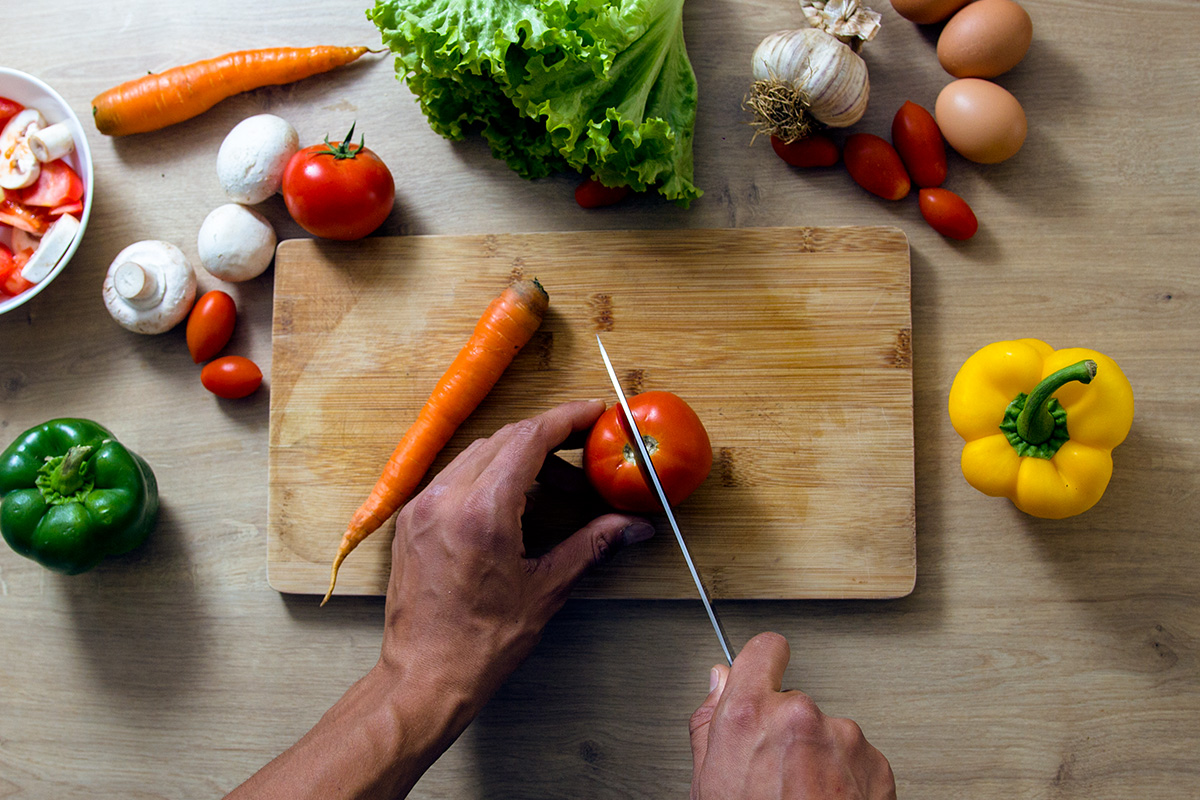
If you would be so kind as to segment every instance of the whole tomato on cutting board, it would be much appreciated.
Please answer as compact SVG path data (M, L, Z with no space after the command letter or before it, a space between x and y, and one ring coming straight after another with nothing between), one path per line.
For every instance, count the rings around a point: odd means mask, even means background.
M668 500L674 505L684 500L702 484L711 470L713 455L709 436L700 418L686 402L671 392L649 391L629 397L628 402ZM583 464L588 480L606 502L615 508L627 511L644 512L659 510L660 505L652 487L644 477L637 462L636 450L619 405L614 405L606 410L592 428L584 447Z

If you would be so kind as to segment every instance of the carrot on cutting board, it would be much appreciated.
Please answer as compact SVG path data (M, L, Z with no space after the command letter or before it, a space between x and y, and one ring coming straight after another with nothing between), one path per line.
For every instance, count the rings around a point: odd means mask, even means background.
M349 47L318 46L309 48L273 48L239 51L131 80L102 93L92 100L95 125L102 134L116 136L153 131L197 116L223 100L236 94L265 86L291 83L351 63L369 50L365 46Z
M540 326L548 305L548 294L537 280L521 280L511 285L492 301L476 325L473 333L436 385L414 422L396 446L381 475L365 502L355 511L342 538L332 565L329 589L320 605L325 604L333 593L340 565L359 543L382 525L412 494L437 456L457 429L484 399L519 352Z

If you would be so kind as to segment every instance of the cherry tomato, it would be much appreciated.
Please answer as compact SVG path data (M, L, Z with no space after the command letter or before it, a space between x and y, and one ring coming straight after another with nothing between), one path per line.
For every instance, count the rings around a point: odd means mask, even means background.
M84 190L82 179L70 166L61 160L42 164L37 180L21 192L21 201L28 206L48 207L53 208L79 202L83 196Z
M823 167L835 165L840 157L838 146L831 138L818 134L810 135L787 144L780 137L772 136L771 143L774 150L779 157L790 165L798 167Z
M395 191L393 176L382 160L372 151L364 147L362 138L357 146L351 142L354 130L353 125L344 141L310 146L293 155L284 170L282 187L285 203L293 219L308 232L318 237L339 240L361 239L374 231L388 218L394 205Z
M236 306L232 297L223 291L214 290L206 293L195 303L189 315L186 327L186 338L189 351L195 363L200 363L214 357L228 342L232 335L236 318Z
M710 440L702 422L691 407L677 395L662 391L651 391L632 396L628 401L669 501L673 504L680 503L701 485L710 472L713 458ZM661 508L653 489L643 476L636 459L636 450L620 407L616 405L606 410L589 433L583 456L584 470L590 482L605 501L615 508L637 512L655 511Z
M960 196L948 190L939 188L926 188L919 191L919 206L922 214L928 223L939 233L949 238L964 240L971 238L978 230L978 221L970 207Z
M615 204L624 198L630 191L628 186L607 187L593 176L580 184L575 191L575 199L582 208L594 208L608 206Z
M6 97L0 97L0 129L12 117L24 109L23 105Z
M847 137L843 151L843 158L847 169L851 176L861 187L874 194L888 200L899 200L907 196L911 188L911 181L897 152L890 143L878 136L867 133L857 133Z
M243 357L234 355L219 358L205 365L201 371L201 381L203 386L218 397L229 399L236 399L246 397L258 389L262 381L262 372L255 363Z
M893 119L891 132L892 142L909 174L913 183L922 188L937 187L943 183L947 174L947 159L944 140L934 117L929 111L908 100L897 112Z

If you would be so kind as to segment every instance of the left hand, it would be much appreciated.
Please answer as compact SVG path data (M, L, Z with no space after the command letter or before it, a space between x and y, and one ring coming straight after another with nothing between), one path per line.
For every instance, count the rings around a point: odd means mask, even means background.
M392 570L387 592L386 617L381 664L401 666L401 675L458 699L460 712L469 720L532 650L548 620L561 608L575 583L589 568L608 559L623 544L648 538L654 529L642 518L621 514L603 514L538 558L526 558L521 521L527 494L548 456L572 435L587 431L605 409L601 401L566 403L533 418L505 426L493 436L473 442L399 512L392 549Z

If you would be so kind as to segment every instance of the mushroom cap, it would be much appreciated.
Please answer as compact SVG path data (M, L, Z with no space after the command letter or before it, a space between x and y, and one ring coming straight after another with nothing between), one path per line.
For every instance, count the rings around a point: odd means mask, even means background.
M227 134L217 154L217 176L226 194L232 201L248 204L256 204L264 201L280 190L284 169L292 156L299 148L298 134L291 124L276 115L260 114L241 121Z
M197 284L195 272L183 251L172 243L159 240L144 240L130 245L120 252L110 266L103 284L102 293L105 304L113 318L123 327L131 331L144 334L158 334L169 330L186 318L195 299ZM128 263L137 264L148 273L162 290L162 296L154 304L144 305L126 299L117 292L114 277L119 267Z
M198 250L203 267L215 277L232 282L246 281L256 277L267 269L274 255L276 235L269 221L260 213L239 204L225 204L211 211L202 224L198 236Z

